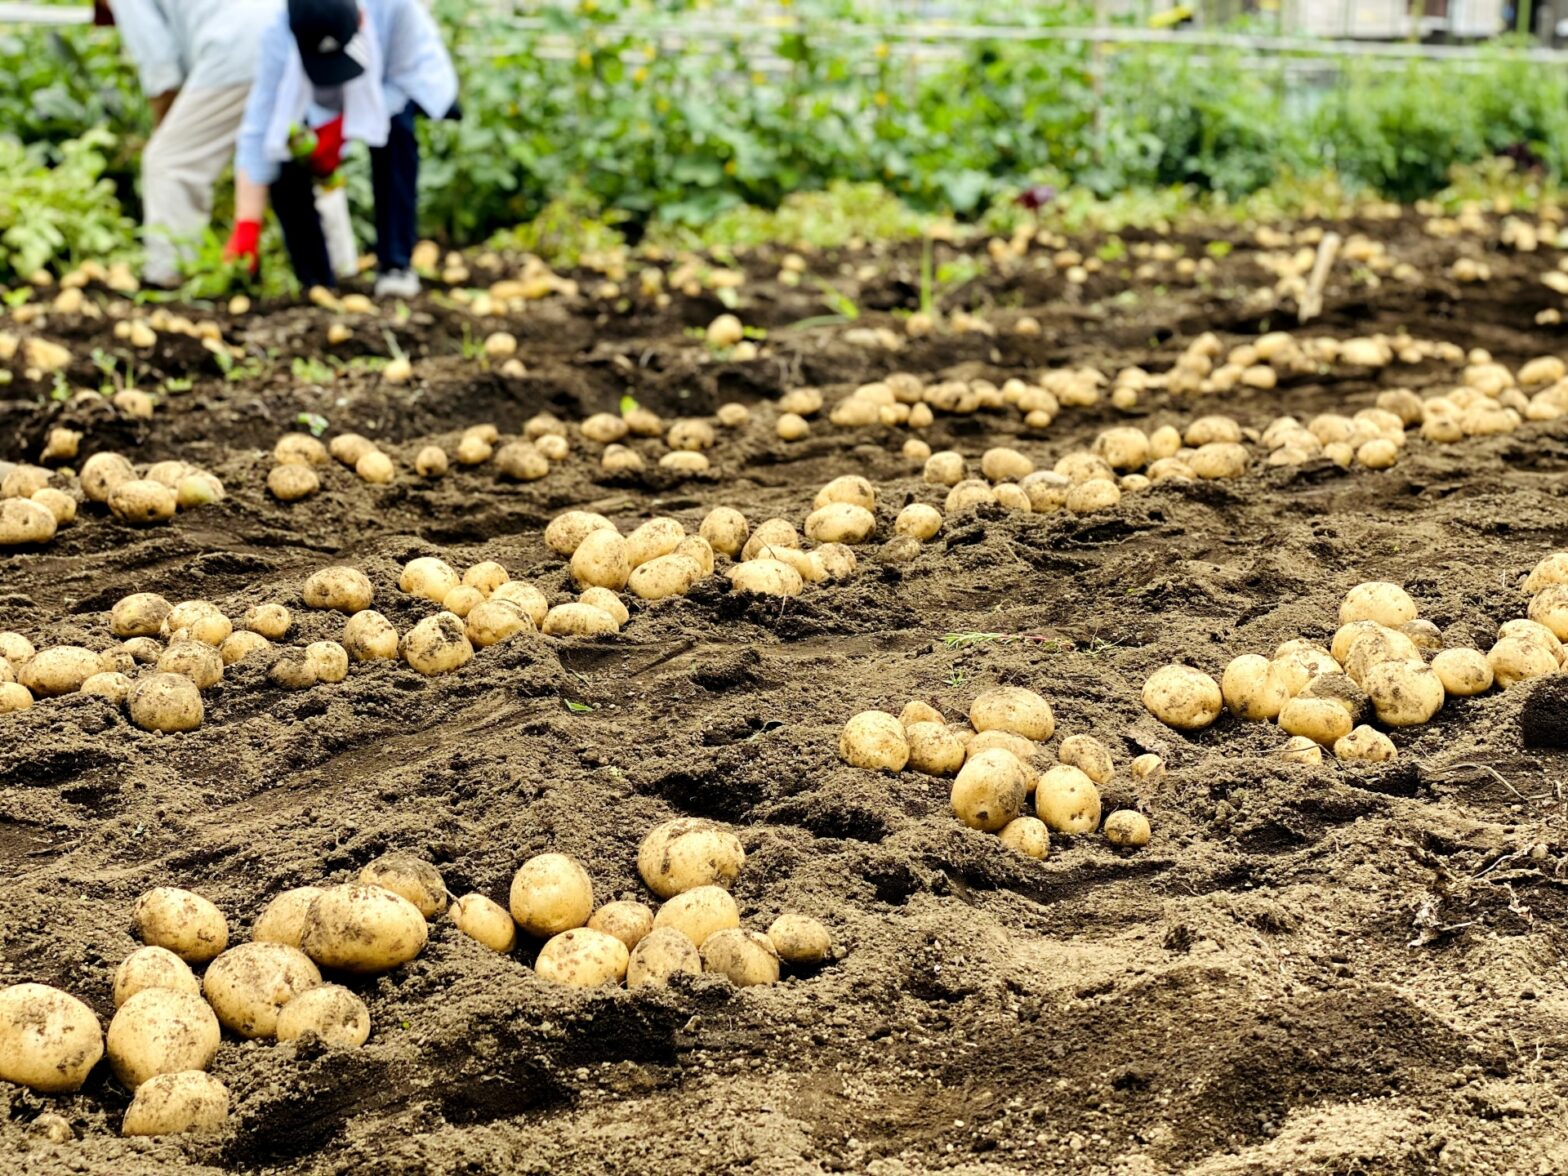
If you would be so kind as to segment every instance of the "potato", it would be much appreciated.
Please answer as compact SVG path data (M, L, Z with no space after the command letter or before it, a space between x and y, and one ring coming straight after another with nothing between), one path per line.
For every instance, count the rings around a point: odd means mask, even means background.
M160 886L142 894L133 907L132 918L137 934L145 944L166 948L187 963L203 963L214 958L224 950L228 942L227 922L215 905L201 896L187 890Z
M395 465L389 456L378 450L371 450L360 457L354 467L356 475L364 482L375 485L389 484L395 477Z
M782 564L794 571L803 583L818 583L827 580L827 570L821 556L816 552L809 553L791 548L779 547L768 549L770 556L747 561L742 567L752 564L765 564L771 562ZM739 583L746 575L740 568L732 568L727 574L733 583ZM825 551L834 545L825 545L818 550Z
M1096 784L1102 785L1110 782L1114 775L1114 765L1110 751L1100 740L1088 735L1074 735L1063 740L1058 749L1058 758L1060 763L1078 768Z
M198 689L208 689L222 680L223 661L219 651L202 642L191 640L177 640L172 642L159 659L156 667L161 674L181 674L193 681Z
M1492 687L1494 679L1493 670L1485 655L1474 649L1456 648L1442 651L1431 661L1431 667L1438 677L1447 695L1462 697L1474 696L1484 693Z
M303 938L306 919L311 903L324 892L322 888L314 886L303 886L284 891L272 899L256 919L251 931L251 939L256 942L273 942L299 948Z
M419 622L404 635L401 646L402 656L411 668L424 675L431 676L453 672L469 662L473 656L473 648L466 635L464 621L451 614L442 611Z
M996 491L984 481L973 479L965 479L954 485L944 500L943 509L949 516L964 510L975 507L995 504L998 500Z
M912 770L938 776L951 776L956 774L963 765L965 758L965 744L942 722L919 722L903 727L908 750L907 767Z
M108 506L117 519L133 524L141 525L170 520L175 515L177 508L177 496L174 490L158 482L147 480L130 480L119 484L109 493Z
M328 888L313 899L307 911L301 937L301 950L319 966L368 975L387 972L419 956L429 935L423 914L405 898L381 887L351 884Z
M158 1074L138 1087L122 1121L121 1134L127 1137L137 1137L208 1133L221 1129L227 1121L229 1109L229 1091L221 1081L200 1070Z
M341 644L351 659L360 662L395 659L398 655L400 642L396 628L379 612L369 609L352 614L344 624Z
M465 634L473 647L482 648L501 643L521 633L535 631L533 622L520 606L509 600L481 600L468 614L465 624Z
M294 1041L309 1033L328 1046L339 1049L355 1049L367 1042L371 1028L370 1015L364 1001L348 989L334 984L323 984L299 993L287 1002L278 1013L274 1032L278 1041Z
M287 633L292 623L291 611L280 603L265 603L248 608L240 621L240 628L255 633L271 641L281 640Z
M913 700L905 704L899 715L899 721L907 728L916 723L928 723L945 724L946 720L939 710L928 703L917 700Z
M201 996L200 984L187 964L167 948L156 946L145 946L132 952L119 966L113 979L113 1000L117 1009L133 996L147 989L167 989L197 997Z
M233 625L216 606L206 601L197 600L183 602L174 606L166 617L160 631L162 636L170 641L184 638L203 642L217 649L233 630Z
M374 443L367 438L357 433L345 433L333 438L328 445L330 456L351 469L356 466L361 457L375 449Z
M970 755L958 773L951 790L951 802L955 813L966 826L988 832L997 832L1021 814L1028 793L1029 773L1015 755L1000 749L990 749Z
M1436 652L1443 647L1441 632L1433 621L1417 618L1399 626L1398 631L1412 641L1417 648L1424 652Z
M1324 746L1330 746L1351 731L1354 721L1344 707L1334 700L1299 696L1285 705L1279 716L1279 727L1288 734L1307 737Z
M1037 817L1021 816L1009 822L999 833L999 838L1003 846L1014 852L1042 861L1049 855L1049 827Z
M714 573L716 561L714 550L707 540L698 536L689 536L681 540L672 555L690 558L696 562L703 577Z
M571 558L571 572L580 588L597 586L617 590L624 588L632 569L629 546L626 539L613 530L597 529L589 532L577 546Z
M542 628L545 618L550 611L548 601L544 594L532 585L518 581L509 581L494 589L490 596L491 600L508 601L519 606L537 628Z
M745 863L745 852L740 840L734 833L715 822L699 818L679 818L659 824L643 838L638 851L638 870L645 883L659 897L668 899L702 886L727 887L732 883Z
M1369 726L1363 725L1355 728L1347 735L1336 741L1332 748L1336 757L1341 761L1387 762L1396 758L1397 752L1392 740L1386 735Z
M449 917L461 932L492 951L504 954L510 952L516 944L516 926L508 910L487 897L474 892L453 901L448 911Z
M498 471L503 477L518 481L535 481L547 476L550 470L550 461L535 444L525 441L513 441L496 450L494 458Z
M0 1080L16 1083L42 1093L61 1093L79 1090L103 1054L103 1037L98 1018L87 1005L57 988L35 983L22 983L0 989Z
M871 537L876 525L875 515L863 507L845 502L833 502L810 513L805 520L805 533L813 542L857 544L862 543Z
M129 655L134 665L143 665L154 664L162 654L164 647L156 638L132 638L123 643L119 648L123 653Z
M504 566L497 562L487 560L473 565L464 572L461 585L477 590L487 600L497 589L510 582L510 577Z
M304 651L305 659L310 673L317 682L334 683L342 682L347 677L349 664L348 652L338 642L320 641L309 644Z
M419 557L408 562L402 570L398 584L402 591L440 605L451 592L460 586L461 579L456 570L443 560L432 557Z
M311 435L295 432L280 437L273 450L274 461L280 465L326 466L331 458L326 448L320 441Z
M1389 726L1410 726L1426 723L1443 707L1445 692L1440 679L1432 669L1419 660L1382 662L1372 667L1365 679L1364 686L1380 721Z
M588 921L588 928L614 937L622 942L628 950L634 948L653 928L653 912L642 903L629 901L619 901L609 903L599 908Z
M204 995L224 1027L244 1038L270 1038L275 1035L280 1009L299 994L321 984L322 980L317 965L303 951L284 944L269 942L250 942L227 950L210 964L203 981ZM307 925L307 941L311 928Z
M122 673L116 672L100 672L89 677L82 685L80 692L85 695L105 698L116 706L122 704L128 696L132 685L131 680ZM9 670L0 671L0 685Z
M22 664L34 655L36 650L31 641L14 632L0 631L0 659L6 660L14 670L19 670Z
M494 453L494 445L477 435L465 435L456 447L455 455L459 464L466 466L477 466L490 460Z
M552 936L542 947L535 964L535 970L542 978L555 983L578 987L595 987L618 983L625 977L629 961L629 950L622 941L612 935L585 927L577 927Z
M943 517L940 511L926 504L915 503L903 508L894 523L894 532L898 535L906 535L924 543L935 537L942 527Z
M601 609L582 603L572 602L550 608L541 627L543 634L551 636L600 636L617 633L619 627L614 617Z
M655 600L684 595L704 576L700 564L690 556L672 554L659 556L634 568L625 586L640 599Z
M212 474L199 470L180 479L175 486L177 510L188 510L213 504L223 500L226 495L222 482Z
M1130 773L1135 780L1146 782L1154 782L1164 778L1166 771L1164 761L1159 755L1152 753L1145 753L1135 758L1130 765Z
M970 721L976 732L999 730L1009 732L1034 741L1048 740L1055 731L1054 715L1048 703L1039 695L1022 687L1004 686L982 692L972 703L969 714Z
M461 618L466 619L473 608L485 601L485 595L476 588L461 584L454 588L439 602L444 610L448 611Z
M1035 464L1031 459L1014 449L1003 447L996 447L986 451L981 457L981 470L985 477L993 483L1019 480L1034 472Z
M1285 744L1280 753L1281 757L1290 763L1312 765L1320 764L1322 760L1322 751L1317 742L1306 736L1294 736Z
M629 622L630 614L625 605L615 593L607 589L594 587L586 590L580 594L579 603L598 609L610 615L616 622L619 627Z
M608 444L623 439L629 431L625 421L617 415L605 411L591 415L582 422L581 429L584 436L589 440L598 444Z
M1032 793L1034 788L1033 767L1039 748L1034 742L1007 731L994 729L979 733L969 732L965 744L966 754L973 755L985 750L999 748L1010 752L1018 758L1030 775L1029 788ZM957 737L963 738L963 730L955 728L950 728Z
M1160 721L1178 730L1200 730L1212 724L1219 716L1223 708L1223 695L1220 687L1211 677L1191 667L1173 664L1157 670L1146 682L1142 694L1143 705Z
M648 520L635 528L625 540L627 557L632 568L636 568L655 559L672 553L686 536L683 526L678 520L660 517Z
M1221 692L1226 706L1239 718L1250 721L1275 720L1288 699L1286 688L1270 659L1257 655L1249 654L1237 657L1228 664L1221 680Z
M681 932L700 950L708 937L717 931L739 928L739 913L736 903L727 890L719 886L705 885L677 894L661 906L655 916L655 930L666 928Z
M172 609L170 602L160 595L153 593L135 593L122 598L112 607L110 619L112 633L123 638L158 635L164 621Z
M1092 779L1076 766L1060 764L1041 774L1035 789L1036 813L1054 833L1075 834L1091 832L1098 827L1101 814L1101 799Z
M303 690L313 688L318 682L314 662L303 649L292 649L285 651L271 663L267 672L267 679L272 685L289 690Z
M509 904L512 917L525 932L539 938L545 938L586 925L593 909L592 883L586 871L574 858L558 853L547 853L530 859L517 871L511 885Z
M1418 612L1415 603L1402 587L1391 582L1375 581L1360 583L1351 589L1342 600L1339 612L1341 626L1358 621L1371 621L1389 628L1395 629L1416 617Z
M199 994L166 988L149 988L131 995L112 1017L107 1036L107 1058L117 1079L130 1092L155 1075L192 1070L207 1070L222 1040L218 1018Z
M449 897L441 875L434 865L411 854L394 852L378 857L362 868L357 880L361 884L381 887L403 897L415 906L426 919L433 919L446 911Z
M123 455L112 453L98 453L87 459L80 469L79 478L83 494L93 502L106 503L114 490L122 484L136 480L134 468Z
M742 548L741 557L745 562L762 558L777 558L777 552L769 549L800 549L800 538L792 524L783 519L775 518L763 521L752 533Z
M1525 581L1524 592L1529 595L1533 595L1551 586L1568 584L1568 551L1551 553L1537 563Z
M870 770L897 772L903 770L910 757L910 749L903 726L895 716L882 711L872 710L856 714L846 723L839 738L838 751L841 759L853 766Z
M303 586L302 595L306 606L317 609L330 609L351 615L369 608L375 592L369 579L360 569L338 566L319 570L308 577Z
M720 930L707 937L700 948L704 971L724 975L734 986L741 987L777 983L780 972L780 958L771 938L760 933L736 928Z
M298 501L315 495L320 489L320 479L316 471L307 466L295 464L275 466L268 474L266 481L267 490L275 498L282 502Z
M36 697L53 697L76 692L89 677L106 670L102 657L93 651L78 646L56 646L39 651L27 660L16 674L18 681Z
M626 975L627 987L664 986L677 974L695 975L702 971L702 961L697 949L685 934L669 927L652 929L630 952Z
M708 541L714 550L733 558L742 550L746 543L749 531L747 520L741 512L732 508L722 506L714 509L703 519L699 529L700 536Z
M1524 619L1514 619L1506 622L1500 626L1497 635L1498 639L1517 638L1544 648L1559 665L1563 665L1568 656L1562 643L1549 629L1535 621Z
M775 426L776 432L780 439L789 442L800 441L810 434L810 423L798 414L790 412L780 414Z
M1540 590L1531 600L1527 614L1528 618L1546 627L1561 641L1568 640L1568 585L1550 585Z
M183 675L157 673L138 680L131 689L127 702L132 723L144 730L166 733L190 731L199 728L204 717L204 707L199 690L193 681Z
M777 957L784 962L796 967L815 967L827 962L832 954L831 936L826 927L816 918L787 912L778 917L768 928L767 936Z
M1141 848L1149 843L1151 832L1149 822L1143 814L1133 810L1119 810L1110 814L1106 819L1104 829L1107 840L1113 845L1119 848Z

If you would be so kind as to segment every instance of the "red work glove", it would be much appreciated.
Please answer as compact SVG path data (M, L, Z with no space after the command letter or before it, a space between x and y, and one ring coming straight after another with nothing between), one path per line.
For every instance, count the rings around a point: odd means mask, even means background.
M224 249L225 260L248 262L249 270L253 275L259 271L259 249L261 226L260 221L238 221Z
M315 176L323 179L334 174L341 164L344 145L343 129L344 117L340 116L314 130L316 137L316 146L311 156L311 169Z

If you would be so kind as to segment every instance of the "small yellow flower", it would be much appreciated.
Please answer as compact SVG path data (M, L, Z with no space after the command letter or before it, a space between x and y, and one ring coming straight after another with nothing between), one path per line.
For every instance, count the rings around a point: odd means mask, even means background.
M581 11L587 14L591 14L597 11L598 7L597 0L582 0L581 7Z
M873 100L875 105L880 108L884 108L888 105L889 99L888 95L884 92L879 90L874 93Z
M661 96L654 101L655 109L658 113L663 114L668 113L671 108L669 100Z
M737 174L738 168L735 160L732 159L725 162L723 169L726 175L733 176Z
M754 71L751 75L751 81L754 86L758 86L763 85L766 79L764 74L760 71Z
M591 68L593 60L592 55L586 50L581 50L577 56L577 64L580 69L586 70Z
M878 43L874 49L874 54L877 59L884 60L889 56L889 46L885 43Z
M635 70L632 76L634 83L640 85L646 82L650 76L648 68L645 65Z

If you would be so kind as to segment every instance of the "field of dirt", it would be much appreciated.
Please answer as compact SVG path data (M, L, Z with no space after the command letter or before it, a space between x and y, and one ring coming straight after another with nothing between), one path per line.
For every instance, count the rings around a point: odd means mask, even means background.
M515 640L438 679L390 662L357 666L344 684L283 692L252 661L228 667L195 733L151 735L100 698L69 696L0 718L0 981L58 984L110 1018L112 972L132 947L130 904L155 884L195 888L224 909L235 941L276 892L351 875L381 852L407 850L437 863L452 893L505 894L524 858L559 850L587 864L599 899L642 897L637 842L659 820L695 814L734 823L749 855L734 890L746 926L761 929L786 908L820 917L836 937L830 965L752 990L709 976L657 990L587 992L546 984L529 967L536 945L498 956L438 921L423 956L383 978L349 982L368 1003L375 1029L360 1051L226 1040L212 1070L232 1091L230 1126L218 1136L122 1141L117 1128L129 1098L101 1066L79 1095L43 1096L0 1083L0 1172L132 1176L172 1173L416 1174L666 1172L822 1173L1512 1173L1568 1172L1568 674L1449 704L1430 725L1393 732L1400 758L1385 767L1286 764L1277 728L1226 718L1191 738L1157 723L1139 703L1146 675L1174 659L1217 673L1232 656L1333 633L1344 590L1367 578L1401 581L1450 644L1487 647L1500 622L1524 615L1523 577L1546 552L1568 548L1568 418L1443 447L1415 438L1392 470L1343 470L1324 460L1225 482L1161 483L1098 515L961 512L911 561L871 543L855 576L785 602L742 597L714 576L683 599L638 606L618 637ZM800 522L820 484L847 471L873 479L882 536L904 503L943 501L900 453L904 429L816 427L793 445L774 436L772 399L804 384L835 392L894 371L1002 380L1068 364L1163 369L1206 328L1232 343L1294 321L1253 295L1266 282L1241 238L1210 283L1153 288L1104 273L1080 288L1042 272L993 273L947 293L947 305L988 309L1002 332L912 340L894 352L846 342L843 326L788 327L823 310L814 288L776 285L776 260L753 258L740 316L771 331L759 359L730 363L685 334L725 309L708 294L660 309L557 298L472 331L514 330L529 374L509 380L461 355L465 317L442 298L423 298L394 330L421 373L403 389L353 367L313 384L289 360L323 354L327 313L268 306L223 327L257 357L251 378L227 381L195 342L174 338L140 359L146 379L192 378L144 423L51 397L22 378L0 400L0 460L33 460L49 427L81 428L84 448L199 462L223 478L229 497L161 528L131 529L92 507L48 547L0 555L0 626L45 642L110 647L107 609L133 590L217 601L231 617L269 599L295 607L295 642L338 637L342 619L299 604L304 576L333 562L365 568L399 630L435 609L396 590L408 558L493 559L563 601L573 586L540 531L559 510L587 506L628 527L657 513L695 524L715 504ZM1024 684L1052 702L1060 734L1095 733L1118 758L1104 808L1142 807L1154 829L1147 849L1120 853L1098 835L1059 838L1039 863L954 820L945 779L851 769L835 753L839 728L855 712L925 699L959 720L979 690ZM578 420L627 394L673 418L739 399L755 409L746 429L720 430L711 473L609 476L580 453L538 483L506 484L485 466L426 482L405 468L418 446L488 420L510 433L542 408ZM1313 334L1393 332L1487 348L1510 367L1564 346L1534 315L1562 301L1536 278L1557 255L1493 256L1493 281L1459 288L1445 277L1439 248L1412 221L1371 227L1429 277L1372 289L1336 278ZM1046 434L1021 434L1017 413L937 418L927 440L972 456L1005 442L1047 465L1114 423L1154 426L1223 411L1249 424L1368 406L1383 387L1446 388L1456 370L1422 364L1300 378L1246 397L1064 411ZM304 412L382 441L405 469L390 487L370 486L334 465L318 498L281 505L264 492L272 443ZM918 248L812 260L862 307L857 327L895 326L918 299ZM72 382L98 384L88 351L126 353L102 321L50 324L82 357ZM357 319L343 354L386 354L381 323ZM1166 757L1166 778L1134 788L1126 764L1145 750ZM44 1111L65 1116L76 1138L51 1141L32 1122ZM1043 324L1036 338L1005 329L1025 311Z

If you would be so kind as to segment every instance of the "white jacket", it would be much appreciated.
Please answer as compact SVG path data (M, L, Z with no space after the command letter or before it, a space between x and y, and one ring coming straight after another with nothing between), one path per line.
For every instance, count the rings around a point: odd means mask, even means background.
M249 84L253 78L261 35L284 7L283 0L110 0L110 5L130 59L136 64L144 93L153 96L177 89L219 89Z

